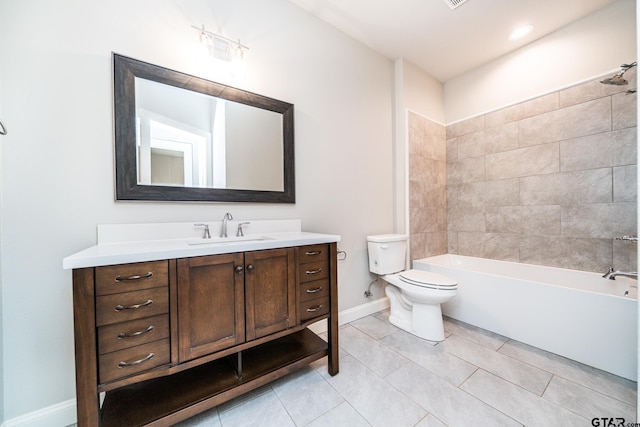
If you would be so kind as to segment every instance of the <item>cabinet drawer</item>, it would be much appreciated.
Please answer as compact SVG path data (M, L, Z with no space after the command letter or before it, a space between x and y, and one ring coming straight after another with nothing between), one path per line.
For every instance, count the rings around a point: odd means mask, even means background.
M328 245L324 244L317 245L303 246L297 248L298 264L302 264L311 263L322 261L327 261L329 256L329 249Z
M316 298L299 304L300 316L300 320L303 321L309 319L327 314L329 311L329 300L328 296L323 298Z
M298 267L298 277L299 283L324 279L328 277L328 264L325 260L320 262L310 263L302 265Z
M95 268L96 295L105 295L151 288L168 285L168 261L158 261L118 265L99 267Z
M96 326L100 326L153 316L159 314L168 313L168 287L163 287L103 296L96 297Z
M317 298L326 297L329 295L329 280L325 279L323 280L319 280L308 282L302 283L299 287L299 301L302 302Z
M99 382L104 383L128 376L160 366L170 364L170 348L169 339L164 339L146 344L106 354L99 357Z
M98 348L99 354L103 354L139 345L169 337L169 318L167 314L109 325L98 328Z

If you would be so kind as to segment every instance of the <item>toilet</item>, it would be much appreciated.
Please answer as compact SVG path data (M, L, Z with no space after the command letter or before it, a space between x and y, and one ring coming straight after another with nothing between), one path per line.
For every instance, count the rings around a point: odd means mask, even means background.
M457 294L457 282L450 278L433 272L411 269L405 270L407 246L407 236L398 234L367 236L370 272L380 275L387 284L385 291L390 301L390 312L389 321L396 326L421 338L432 341L444 341L444 329L441 308L441 304L448 301Z

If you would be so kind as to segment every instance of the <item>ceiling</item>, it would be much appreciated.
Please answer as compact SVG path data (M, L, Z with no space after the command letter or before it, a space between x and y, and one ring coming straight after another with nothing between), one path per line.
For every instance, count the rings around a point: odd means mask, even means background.
M495 59L548 34L617 0L467 0L452 11L446 0L289 0L292 2L390 59L405 58L442 83ZM517 41L508 41L507 36L514 28L523 24L532 24L535 28L529 35Z

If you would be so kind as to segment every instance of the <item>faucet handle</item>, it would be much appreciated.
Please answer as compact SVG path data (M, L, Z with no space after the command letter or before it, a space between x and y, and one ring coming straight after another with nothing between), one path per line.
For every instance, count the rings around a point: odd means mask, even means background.
M243 227L245 225L247 225L251 223L249 222L240 222L242 223L238 223L236 236L239 237L240 237L244 236Z
M206 239L210 239L211 237L210 233L209 226L210 225L202 223L198 223L193 225L195 226L193 227L204 227L203 237L201 238Z

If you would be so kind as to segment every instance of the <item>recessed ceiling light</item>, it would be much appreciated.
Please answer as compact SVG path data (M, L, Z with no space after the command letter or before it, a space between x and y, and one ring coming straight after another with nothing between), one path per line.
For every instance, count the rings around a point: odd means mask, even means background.
M522 26L517 28L510 33L508 37L509 40L516 40L521 38L525 36L530 33L533 29L533 25L524 25Z

